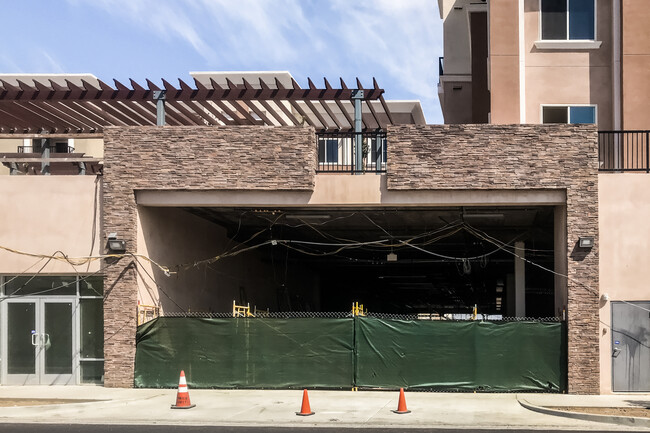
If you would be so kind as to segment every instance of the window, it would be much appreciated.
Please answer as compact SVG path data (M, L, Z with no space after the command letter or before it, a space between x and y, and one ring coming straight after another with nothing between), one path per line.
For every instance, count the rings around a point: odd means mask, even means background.
M370 147L371 151L370 158L370 165L380 165L376 168L385 168L385 163L387 159L386 139L385 136L381 136L377 137L370 138Z
M541 40L595 40L595 0L541 0Z
M338 139L334 138L319 138L318 143L318 155L319 163L338 163Z
M542 123L559 123L582 124L596 124L596 106L542 106Z

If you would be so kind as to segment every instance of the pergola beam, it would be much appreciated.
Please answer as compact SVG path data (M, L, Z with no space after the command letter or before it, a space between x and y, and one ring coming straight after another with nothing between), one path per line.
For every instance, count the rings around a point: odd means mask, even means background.
M350 89L341 78L339 88L335 88L324 78L324 88L318 88L309 77L307 88L302 88L293 78L290 87L284 87L276 77L274 87L261 78L253 83L242 77L239 84L227 77L225 86L219 85L212 77L207 84L196 79L193 86L178 78L178 86L162 79L162 89L148 79L144 87L131 78L127 84L114 79L112 86L100 80L89 82L83 79L79 85L66 79L64 83L34 79L32 83L26 79L9 82L0 78L0 131L41 131L76 133L91 131L101 132L105 126L136 126L156 124L156 108L152 97L154 91L165 90L166 118L169 125L237 125L298 126L305 122L318 129L353 130L353 120L345 104L351 100L354 89ZM395 122L383 97L384 92L373 77L373 87L364 89L357 78L357 88L363 91L363 98L378 128ZM371 104L376 100L380 101L381 109ZM364 122L364 128L368 128L369 117ZM303 118L303 123L297 119L297 113Z

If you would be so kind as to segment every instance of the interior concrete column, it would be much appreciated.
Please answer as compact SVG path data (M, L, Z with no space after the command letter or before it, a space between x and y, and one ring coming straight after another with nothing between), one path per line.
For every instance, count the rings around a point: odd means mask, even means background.
M568 274L567 249L567 213L566 206L555 206L554 211L554 270L556 273L554 277L554 309L556 316L564 319L567 305L567 279L564 275Z
M526 313L525 272L525 246L524 242L520 241L515 243L515 254L516 254L514 262L515 266L515 317L525 317Z

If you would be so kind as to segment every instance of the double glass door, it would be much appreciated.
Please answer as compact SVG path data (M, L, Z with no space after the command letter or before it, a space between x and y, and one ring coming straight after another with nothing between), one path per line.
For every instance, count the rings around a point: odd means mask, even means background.
M73 369L76 351L75 318L77 302L76 297L58 297L25 297L18 299L4 299L2 315L4 321L2 341L4 383L11 385L45 384L74 384Z

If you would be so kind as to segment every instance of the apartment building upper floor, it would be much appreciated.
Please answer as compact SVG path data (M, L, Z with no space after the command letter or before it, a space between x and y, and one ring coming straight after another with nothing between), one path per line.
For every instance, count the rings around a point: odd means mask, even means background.
M646 24L650 18L650 10L642 0L439 0L440 15L444 22L444 57L440 59L440 79L438 87L445 123L597 123L599 130L650 130L650 121L645 114L650 108L650 89L645 76L650 67L650 30Z

